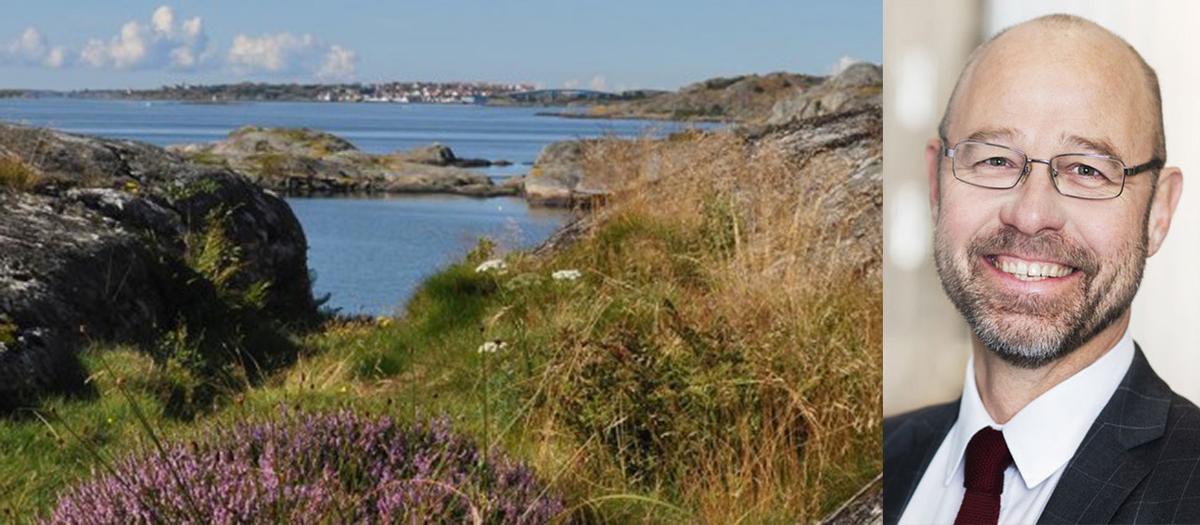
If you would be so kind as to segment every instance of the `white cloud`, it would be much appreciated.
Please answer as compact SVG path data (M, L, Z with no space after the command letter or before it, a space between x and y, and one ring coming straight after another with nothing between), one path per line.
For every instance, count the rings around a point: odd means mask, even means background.
M295 35L288 33L251 37L240 34L235 37L227 56L228 63L236 69L244 71L264 71L272 73L290 72L298 69L300 61L311 57L318 52L316 40L311 34Z
M19 36L6 46L0 49L0 63L26 65L40 65L53 68L61 68L65 63L65 50L61 47L51 47L44 36L36 28L28 27Z
M20 36L7 47L7 53L16 58L28 61L37 61L45 54L47 45L46 41L43 35L33 27L29 27L24 30Z
M181 18L171 6L161 5L146 18L126 21L116 34L107 38L93 36L85 40L83 45L73 49L51 45L43 34L34 27L27 28L6 46L0 39L0 64L10 64L56 68L79 66L101 69L124 70L165 69L193 71L206 67L224 67L241 74L258 73L296 75L310 75L323 79L349 80L355 76L359 58L355 51L340 45L325 45L315 35L284 32L254 36L238 33L227 48L220 50L211 45L201 17Z
M56 47L48 51L43 61L43 64L49 67L57 69L63 67L66 62L66 52L64 48L60 47Z
M98 68L104 66L107 60L107 47L103 42L97 39L90 39L81 52L79 57L81 62L89 66Z
M98 38L90 38L79 54L80 62L93 68L142 69L165 67L181 70L193 70L212 54L208 48L208 38L204 30L202 21L198 16L187 20L177 26L175 12L169 6L161 6L152 13L149 24L136 20L127 21L121 28L120 32L106 41Z
M830 70L831 74L835 75L839 74L846 69L851 66L858 63L863 62L863 60L851 57L847 55L844 55L832 64Z
M586 84L589 89L600 91L606 91L607 85L606 76L597 74L593 76ZM562 87L569 90L580 89L584 87L585 83L578 79L572 78L563 82Z
M357 56L356 52L344 48L338 45L332 45L328 51L320 68L317 72L317 77L325 79L334 79L345 80L353 78L355 73L357 62Z
M174 12L169 6L159 6L153 13L151 19L154 30L158 33L168 35L172 33L174 24Z
M181 25L182 33L187 40L191 41L195 41L202 38L207 38L203 31L203 25L202 20L198 17L194 17L187 20Z
M347 80L355 75L358 58L356 52L339 45L324 45L312 34L299 35L284 32L253 37L242 34L236 35L227 54L227 64L235 71L242 74L258 72L274 74L311 74L322 79Z
M182 47L171 50L169 56L171 65L179 69L193 69L197 63L197 58L191 49L185 47Z
M112 39L107 49L108 58L117 69L124 69L139 65L145 62L149 54L149 45L146 27L137 21L130 21L123 25L119 35Z

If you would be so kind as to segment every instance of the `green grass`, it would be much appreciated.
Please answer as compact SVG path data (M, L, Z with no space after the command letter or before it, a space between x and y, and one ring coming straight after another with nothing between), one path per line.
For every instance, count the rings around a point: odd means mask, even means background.
M226 160L221 156L209 150L201 150L186 155L187 159L192 162L206 165L221 166L226 166L227 164Z

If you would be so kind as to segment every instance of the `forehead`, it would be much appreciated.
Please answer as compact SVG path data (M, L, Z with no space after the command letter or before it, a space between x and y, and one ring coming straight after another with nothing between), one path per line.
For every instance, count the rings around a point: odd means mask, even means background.
M982 53L963 81L953 107L949 140L956 141L983 130L1010 129L1025 143L1015 145L1037 155L1063 153L1058 149L1072 144L1066 138L1081 138L1091 142L1111 145L1113 155L1139 161L1152 153L1153 107L1144 75L1133 52L1112 35L1085 27L1046 27L1030 24L1015 28L997 38Z

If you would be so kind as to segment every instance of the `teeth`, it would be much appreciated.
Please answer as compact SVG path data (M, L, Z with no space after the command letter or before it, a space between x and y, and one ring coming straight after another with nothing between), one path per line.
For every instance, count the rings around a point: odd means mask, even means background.
M1024 261L1014 261L996 258L992 263L1000 270L1010 274L1022 281L1037 281L1049 278L1063 277L1073 272L1073 268L1053 263L1043 262L1028 263Z

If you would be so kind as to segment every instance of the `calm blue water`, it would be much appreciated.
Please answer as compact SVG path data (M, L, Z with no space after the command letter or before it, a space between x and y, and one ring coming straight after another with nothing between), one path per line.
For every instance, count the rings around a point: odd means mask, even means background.
M622 120L586 120L536 116L537 108L495 108L474 106L280 102L219 104L196 104L173 102L109 101L51 98L43 99L0 99L0 120L49 127L71 132L143 141L159 145L217 141L242 125L305 127L336 133L366 152L383 153L439 143L450 146L459 157L514 161L514 166L482 170L496 179L526 172L544 146L554 141L610 135L625 136L656 135L679 129L679 124ZM464 255L481 235L493 237L504 249L527 248L538 244L566 220L565 212L527 207L521 198L482 199L452 196L398 196L384 199L327 198L287 199L305 229L309 244L309 265L316 272L315 295L332 294L328 305L349 313L388 314L402 306L423 278Z
M344 312L391 313L410 295L422 279L438 268L458 260L474 246L481 235L489 236L503 246L521 248L534 246L558 228L564 218L561 211L527 207L523 199L510 197L483 199L450 195L422 195L380 199L327 198L296 198L287 200L303 224L310 246L309 264L317 273L314 288L317 295L332 291L330 304L342 308Z

